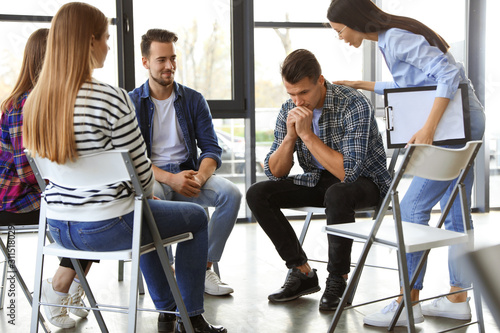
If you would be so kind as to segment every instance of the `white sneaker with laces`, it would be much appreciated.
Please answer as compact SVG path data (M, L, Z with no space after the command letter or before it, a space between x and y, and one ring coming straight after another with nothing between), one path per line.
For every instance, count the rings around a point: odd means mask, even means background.
M398 303L394 300L380 311L366 316L363 318L364 324L381 327L389 327L391 321L395 313L398 306ZM414 320L415 324L424 322L424 320L420 303L413 306L413 310ZM407 318L405 309L403 309L397 321L396 326L407 326Z
M429 303L422 306L422 311L423 315L428 316L444 317L449 318L463 320L471 320L471 309L469 304L470 298L469 296L465 302L455 303L450 302L447 297L441 297L436 299Z
M222 282L219 277L214 271L210 270L206 270L205 287L205 293L216 296L227 295L235 291L235 290L228 285Z
M69 290L70 300L70 305L75 306L84 306L82 299L85 295L84 291L80 283L73 281L71 285ZM82 318L86 318L87 317L89 313L87 310L83 309L69 308L70 312L71 313L77 316Z
M71 328L75 326L75 320L69 317L67 310L67 307L43 306L46 318L52 325L62 328ZM43 302L54 304L64 305L68 305L70 302L70 298L69 294L66 296L61 296L56 293L53 288L52 283L52 279L42 280L41 298Z

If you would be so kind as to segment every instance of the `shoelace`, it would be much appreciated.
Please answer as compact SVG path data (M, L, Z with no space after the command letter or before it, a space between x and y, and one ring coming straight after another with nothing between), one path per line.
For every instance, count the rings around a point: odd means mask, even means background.
M84 295L84 291L81 285L78 285L78 287L77 292L70 296L71 298L71 304L74 305L81 305L82 303L82 298Z
M396 301L392 301L389 305L385 306L382 310L382 313L385 314L389 312L393 312L397 309L398 303Z
M212 282L218 285L221 284L223 284L218 276L215 272L210 272L208 275L208 279Z
M441 301L442 297L440 297L438 298L433 300L431 304L433 307L437 307L438 306L438 302Z
M60 313L57 317L67 316L68 314L68 308L66 307L59 307L60 311ZM71 299L71 297L70 296L66 296L61 299L61 305L70 305Z
M340 281L334 278L332 278L328 277L327 280L325 288L325 294L332 294L338 296L342 296L342 295L344 291L344 284Z
M282 288L284 288L296 286L298 281L300 281L300 277L295 275L292 271Z

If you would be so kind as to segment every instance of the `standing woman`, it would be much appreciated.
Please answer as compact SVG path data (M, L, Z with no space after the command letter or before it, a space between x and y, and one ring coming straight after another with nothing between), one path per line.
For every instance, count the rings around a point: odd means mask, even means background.
M388 88L431 86L437 86L434 103L424 126L413 135L408 143L432 144L435 130L451 99L454 95L460 83L468 83L471 133L471 140L481 140L484 134L485 120L483 108L476 96L474 90L462 64L455 61L449 50L449 46L441 36L417 20L406 17L391 15L381 10L371 0L332 0L328 10L327 16L331 26L345 43L358 48L364 39L377 42L393 78L394 82L340 81L336 83L381 94ZM415 177L401 203L402 220L415 223L428 224L432 207L440 201L442 208L446 203L457 180L442 183ZM462 292L440 298L420 308L420 303L412 307L416 323L423 322L423 315L447 317L457 319L470 320L471 314L467 292ZM464 246L449 246L450 292L459 291L470 286L470 277L457 257L464 250ZM376 326L388 326L396 308L403 297L399 297L380 312L364 317L364 323ZM445 221L445 229L463 232L462 214L458 197ZM407 253L409 273L412 277L423 252ZM424 267L411 293L412 302L419 300L419 292L423 287ZM466 177L465 184L469 209L474 175L472 168ZM398 326L406 325L406 316L403 311L397 323Z
M41 191L24 152L23 141L23 108L29 94L35 85L42 67L45 54L49 29L42 28L32 33L26 44L20 73L12 92L1 105L1 124L0 177L0 225L37 225L39 221L40 197ZM58 269L52 279L48 279L43 283L51 285L42 296L44 301L50 300L54 304L82 305L83 291L69 258L62 258ZM69 317L67 307L45 307L46 318L52 324L58 327L67 328L75 326L75 320ZM86 317L89 311L72 308L70 312L79 317ZM91 262L82 259L81 264L88 272Z
M153 183L154 179L150 160L146 156L146 147L140 132L132 103L124 90L96 80L92 76L93 69L103 67L108 51L108 20L100 10L86 3L72 2L61 7L52 20L45 60L38 82L26 102L24 128L26 148L35 154L61 164L77 159L81 156L114 149L125 149L129 151L152 210L162 239L185 232L193 232L193 239L177 245L176 277L192 323L197 332L227 332L223 327L215 327L205 321L202 315L205 271L207 256L207 216L202 207L193 203L152 200ZM47 218L51 233L57 243L67 248L91 251L112 251L130 248L132 239L134 196L129 185L122 182L98 188L68 189L49 182L46 190ZM176 306L156 251L141 256L140 265L156 310L175 310ZM184 332L183 323L172 314L160 313L158 320L158 330L162 332ZM144 231L142 235L144 242L152 241L149 231Z

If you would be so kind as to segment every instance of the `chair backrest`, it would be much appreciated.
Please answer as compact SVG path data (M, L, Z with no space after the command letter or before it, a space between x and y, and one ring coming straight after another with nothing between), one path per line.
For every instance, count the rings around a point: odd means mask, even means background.
M110 150L97 153L80 156L76 161L63 164L58 164L46 158L42 158L27 151L28 160L40 184L41 189L44 190L45 186L44 180L49 180L55 184L71 188L89 188L116 183L122 181L132 181L134 189L137 195L142 195L143 191L133 164L128 151L124 150Z
M409 145L408 153L412 154L411 158L405 168L404 173L407 174L433 180L438 180L442 181L454 179L458 177L463 169L467 168L469 161L473 161L472 156L476 154L480 147L482 141L469 141L463 148L457 149L450 149L432 145L414 144Z

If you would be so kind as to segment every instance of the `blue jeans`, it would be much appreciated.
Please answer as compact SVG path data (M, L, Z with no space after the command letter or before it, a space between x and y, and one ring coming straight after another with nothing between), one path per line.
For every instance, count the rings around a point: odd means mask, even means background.
M207 219L205 211L199 205L159 200L148 200L160 234L164 238L187 232L193 232L193 239L178 244L176 254L176 276L180 291L190 317L204 312L203 305L204 282L207 253ZM132 238L133 212L126 215L103 221L81 222L54 220L48 219L49 228L52 235L57 243L67 248L91 251L111 251L131 248ZM148 289L157 310L169 310L175 307L175 303L156 251L141 255L140 262L140 267L146 281ZM145 222L143 222L141 244L152 243L152 238Z
M235 224L239 209L242 195L237 186L230 181L220 176L212 175L203 186L198 197L194 197L188 198L176 192L169 186L155 181L154 188L154 195L163 200L192 202L205 207L216 207L212 215L208 224L208 262L219 262L221 258L226 242Z
M401 213L403 221L428 225L432 208L439 202L443 211L457 180L447 181L433 181L416 177L412 181L401 203ZM471 278L460 258L463 253L468 249L466 244L450 246L448 252L448 262L450 281L450 286L462 288L468 288L471 284ZM471 140L481 140L483 136L485 127L485 120L484 113L477 99L471 95L471 89L469 93L470 102ZM463 232L463 219L459 197L458 195L453 204L449 213L444 222L445 228L452 231ZM474 169L471 167L464 182L467 200L467 213L470 214L472 186L474 179ZM407 253L408 268L410 280L417 267L423 252ZM426 269L426 262L421 272L418 277L413 289L423 290L423 279ZM456 149L464 146L452 146Z

